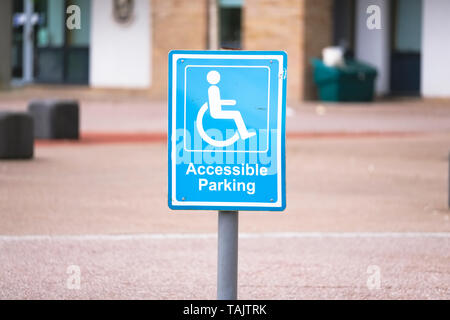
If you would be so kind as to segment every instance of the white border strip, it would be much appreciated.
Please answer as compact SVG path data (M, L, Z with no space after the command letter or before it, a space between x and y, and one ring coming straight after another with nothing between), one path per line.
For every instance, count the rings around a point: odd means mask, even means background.
M207 152L211 153L215 152L234 153L267 153L269 150L269 136L270 132L269 128L270 106L270 68L266 66L257 66L221 65L186 65L184 73L184 134L183 138L184 144L184 150L187 152ZM266 136L267 134L266 143L266 149L253 151L247 150L230 150L222 149L218 148L205 150L203 149L188 149L186 146L186 138L187 134L186 123L186 117L187 111L186 107L187 95L187 68L204 68L260 68L268 70L268 86L267 113Z
M212 233L176 233L158 234L151 234L95 235L26 235L22 236L14 235L11 236L7 235L0 236L0 242L19 241L94 241L98 240L103 241L147 240L196 239L200 240L205 239L216 239L218 234ZM450 232L276 232L272 233L243 233L239 234L239 238L244 239L277 239L296 238L300 239L317 238L345 238L349 239L358 238L450 238Z

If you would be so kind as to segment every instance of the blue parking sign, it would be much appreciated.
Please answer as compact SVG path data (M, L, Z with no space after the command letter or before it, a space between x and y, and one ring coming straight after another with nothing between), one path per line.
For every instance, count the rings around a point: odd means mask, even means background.
M286 207L285 184L285 122L287 53L279 51L192 51L176 50L169 53L169 86L168 157L169 161L168 174L169 179L168 204L171 209L251 210L262 210L281 211Z

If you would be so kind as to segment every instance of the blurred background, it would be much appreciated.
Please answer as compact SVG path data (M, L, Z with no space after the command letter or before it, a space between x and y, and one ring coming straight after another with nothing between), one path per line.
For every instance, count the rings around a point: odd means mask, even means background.
M165 98L167 86L167 52L173 49L188 49L231 48L249 50L286 50L289 55L288 101L312 100L317 97L312 75L311 58L320 56L323 48L334 45L344 48L346 56L372 64L377 70L376 95L431 97L449 97L449 60L446 55L449 50L449 43L445 38L450 27L445 13L450 10L448 0L424 0L321 0L317 1L287 0L224 0L168 1L158 0L110 1L88 0L8 0L1 3L1 72L0 79L2 87L15 87L31 83L42 84L80 85L92 88L145 89L153 98ZM71 15L65 12L70 5L77 5L81 11L81 29L66 29L66 19ZM369 15L367 7L375 4L380 8L381 30L371 30L366 26ZM122 11L123 19L117 16Z

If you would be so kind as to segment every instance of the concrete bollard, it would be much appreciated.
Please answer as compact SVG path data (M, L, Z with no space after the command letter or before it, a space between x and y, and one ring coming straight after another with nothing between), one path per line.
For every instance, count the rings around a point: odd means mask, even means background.
M75 140L79 139L79 103L75 100L35 100L30 102L28 109L34 120L34 137L37 139L71 139Z
M20 112L12 112L4 111L0 113L0 159L28 159L33 158L34 152L33 125L33 119L29 114Z

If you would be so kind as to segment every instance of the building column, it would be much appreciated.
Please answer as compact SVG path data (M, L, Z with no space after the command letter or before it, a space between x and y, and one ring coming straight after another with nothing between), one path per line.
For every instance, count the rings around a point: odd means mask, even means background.
M243 25L242 44L244 50L285 50L288 54L287 100L293 102L302 99L303 95L302 89L303 87L302 65L303 27L302 21L303 13L303 1L293 0L269 0L265 1L257 0L245 0L243 8Z
M243 46L245 50L285 50L288 54L287 98L289 102L295 103L302 100L315 98L316 87L313 83L312 68L310 62L311 57L320 57L322 49L332 43L332 15L333 4L332 0L318 0L314 1L306 0L245 0L244 5L243 34Z
M377 68L378 74L375 89L378 95L388 94L390 90L390 28L390 4L389 0L357 0L356 5L355 20L355 58L362 61L370 64ZM367 25L367 21L371 14L367 13L367 9L371 4L380 7L381 29L370 29Z
M422 36L422 52L421 71L422 83L421 88L423 97L438 98L446 98L450 97L450 59L448 54L450 51L450 42L448 39L450 32L450 21L448 14L450 11L450 1L446 0L427 0L423 1Z
M317 99L317 89L313 79L313 69L311 63L311 59L315 57L321 58L323 48L331 46L333 41L333 0L318 0L312 1L304 0L304 53L303 66L304 70L303 75L303 100L310 100Z
M208 49L211 50L218 50L219 48L219 33L218 18L219 20L218 13L218 0L208 0Z
M6 89L10 86L12 69L11 55L12 45L12 0L2 0L0 3L0 69L0 89Z
M168 65L167 63L170 50L180 49L197 50L203 50L207 49L208 41L208 0L196 1L180 1L152 0L151 4L152 8L152 46L153 50L152 55L152 85L150 91L150 95L155 98L167 98Z
M29 83L33 81L33 51L34 47L33 42L33 36L34 38L33 29L32 16L34 12L34 4L33 0L24 0L24 13L26 17L23 28L23 80L25 83Z

